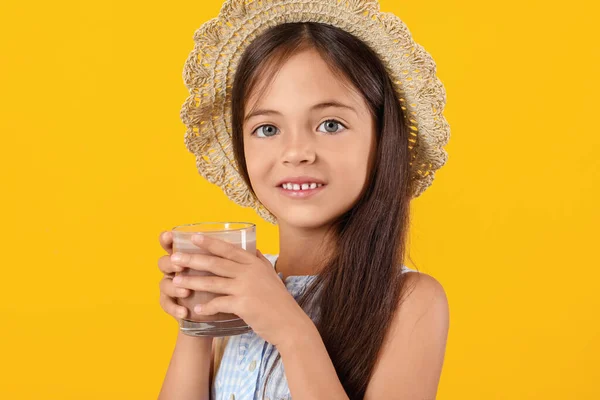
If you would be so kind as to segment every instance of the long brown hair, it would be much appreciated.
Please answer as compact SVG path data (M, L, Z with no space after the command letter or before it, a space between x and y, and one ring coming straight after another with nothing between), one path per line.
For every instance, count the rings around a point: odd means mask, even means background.
M245 163L242 128L246 101L258 82L269 82L274 73L294 54L308 48L315 49L338 76L355 87L364 98L376 123L376 157L366 189L353 207L338 218L330 228L334 245L330 256L325 260L319 274L297 302L303 307L314 300L320 315L315 323L343 386L350 399L363 399L386 334L405 288L403 276L400 272L405 253L410 211L408 130L400 103L386 69L374 51L363 42L349 33L330 25L311 22L296 22L277 25L264 32L249 44L238 65L232 89L232 119L234 156L240 173L254 195Z

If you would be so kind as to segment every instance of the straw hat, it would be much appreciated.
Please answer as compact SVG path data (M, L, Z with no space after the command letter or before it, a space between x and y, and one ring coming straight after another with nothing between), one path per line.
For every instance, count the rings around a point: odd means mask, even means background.
M232 201L244 207L252 207L266 221L276 224L276 219L252 194L237 170L231 140L231 88L239 59L250 42L268 28L284 23L310 21L333 25L358 37L376 52L385 66L396 88L411 136L409 146L411 154L411 196L416 198L433 183L434 172L446 163L447 153L443 148L449 140L450 129L443 115L446 98L445 89L436 75L436 65L431 56L418 44L414 42L405 24L394 13L380 12L378 0L225 0L218 16L204 23L194 34L195 45L185 62L183 77L190 94L182 106L180 116L187 129L184 139L187 149L195 155L198 172L210 182L218 185Z

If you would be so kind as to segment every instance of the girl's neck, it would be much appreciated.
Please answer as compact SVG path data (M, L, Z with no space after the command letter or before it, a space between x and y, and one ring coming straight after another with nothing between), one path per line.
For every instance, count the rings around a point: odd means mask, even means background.
M284 279L290 276L298 276L317 275L319 272L327 253L332 248L328 244L325 238L325 229L313 230L297 229L293 229L285 225L280 225L280 250L279 255L275 263L276 271L283 274Z

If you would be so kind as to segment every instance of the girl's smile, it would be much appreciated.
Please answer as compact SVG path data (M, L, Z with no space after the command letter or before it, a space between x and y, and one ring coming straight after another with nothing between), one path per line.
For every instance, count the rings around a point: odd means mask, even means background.
M293 184L292 189L288 189L289 185L288 184L284 184L277 187L281 194L288 197L295 199L305 199L313 196L321 192L325 189L326 185L322 184L319 186L314 184L308 188L303 189L297 184Z
M277 187L281 194L294 199L304 199L312 196L317 193L320 193L326 184L323 180L313 177L305 175L305 176L288 177L284 178L278 183Z

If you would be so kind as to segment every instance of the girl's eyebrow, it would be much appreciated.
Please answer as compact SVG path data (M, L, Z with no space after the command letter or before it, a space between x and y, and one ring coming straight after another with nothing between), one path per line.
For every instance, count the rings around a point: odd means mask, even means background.
M348 105L339 102L335 100L331 100L311 106L310 111L319 110L332 107L338 108L347 109L353 112L358 116L358 114L354 108ZM248 114L244 119L244 123L245 122L254 117L262 115L282 115L279 111L266 109L258 109L253 112Z

